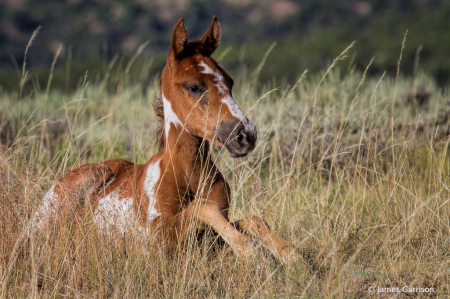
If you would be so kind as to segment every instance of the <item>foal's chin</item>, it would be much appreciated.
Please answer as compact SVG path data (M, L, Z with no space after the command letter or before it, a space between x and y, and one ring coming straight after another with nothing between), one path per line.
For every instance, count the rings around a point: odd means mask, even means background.
M240 154L234 153L229 151L230 156L234 159L239 158L245 157L249 154L248 153Z
M238 158L246 157L249 153L253 151L254 147L255 146L250 146L252 147L248 148L243 151L230 146L225 146L226 150L227 149L230 156L235 159Z

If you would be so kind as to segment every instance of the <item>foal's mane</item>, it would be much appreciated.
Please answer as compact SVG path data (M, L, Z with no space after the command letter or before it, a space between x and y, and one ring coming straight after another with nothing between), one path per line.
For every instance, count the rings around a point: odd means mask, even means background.
M156 117L156 122L154 136L154 143L158 151L161 151L164 147L164 124L165 126L164 117L164 113L162 97L159 91L159 95L155 94L154 100L152 104ZM161 87L160 85L160 89L161 91Z

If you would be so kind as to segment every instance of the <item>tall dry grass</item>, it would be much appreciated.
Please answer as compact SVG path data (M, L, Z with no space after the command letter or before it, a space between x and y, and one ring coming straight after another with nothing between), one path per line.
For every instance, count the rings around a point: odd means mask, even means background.
M417 71L409 77L369 77L350 68L346 72L338 69L342 53L322 74L302 74L295 86L257 82L258 73L236 75L234 97L258 129L259 140L256 150L246 159L232 160L225 151L214 148L213 156L232 188L231 220L248 213L262 216L275 231L290 241L301 253L302 259L282 265L260 248L255 259L243 261L211 236L205 236L204 241L167 252L152 245L150 240L141 240L129 235L110 237L99 232L89 215L81 220L67 214L59 220L52 234L27 235L33 213L45 193L56 179L74 167L111 158L123 158L142 164L155 153L152 143L155 116L150 105L158 87L156 82L147 86L142 82L130 82L125 71L117 74L108 73L96 84L90 84L88 75L75 93L63 93L50 88L51 76L45 91L34 85L31 94L22 94L23 84L33 84L23 75L18 93L0 93L1 130L0 177L1 195L0 200L0 277L2 297L137 297L278 298L444 297L449 294L449 211L449 115L450 103L446 89L440 88L417 67ZM369 287L394 288L403 286L434 288L430 293L370 293ZM123 79L115 87L108 84L114 75Z

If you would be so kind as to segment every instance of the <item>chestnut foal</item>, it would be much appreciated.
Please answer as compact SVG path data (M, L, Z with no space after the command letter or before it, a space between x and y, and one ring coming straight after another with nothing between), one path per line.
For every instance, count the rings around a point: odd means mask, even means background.
M84 205L90 208L99 227L107 228L115 227L122 233L132 230L165 243L175 245L193 229L202 230L209 226L228 243L235 252L248 256L254 249L251 237L259 237L263 245L279 260L284 262L297 256L295 250L284 240L272 231L261 218L249 215L234 223L230 223L228 216L230 200L230 188L210 157L210 143L225 147L233 158L245 156L254 149L257 138L256 128L245 116L232 97L233 80L210 56L218 47L220 40L220 24L214 15L210 28L199 41L189 41L183 19L179 20L173 30L172 42L160 83L161 94L154 108L161 121L161 138L159 144L163 150L151 158L146 164L138 165L119 159L84 165L71 171L48 191L36 212L34 220L35 228L39 230L51 220L51 215L64 206L72 207Z

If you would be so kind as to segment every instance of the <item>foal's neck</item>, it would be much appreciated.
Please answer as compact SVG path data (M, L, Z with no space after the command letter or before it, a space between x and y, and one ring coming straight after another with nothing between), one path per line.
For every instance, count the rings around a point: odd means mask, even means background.
M176 126L170 123L166 124L166 126L171 126L167 138L165 138L163 154L171 157L172 161L177 164L175 167L182 166L187 166L196 164L197 162L201 162L208 158L209 150L210 146L208 141L193 135L180 126L181 125Z
M208 141L202 138L192 135L184 126L172 109L172 105L168 99L171 95L170 91L164 94L161 91L161 96L164 119L163 118L164 129L162 132L164 139L164 145L162 154L163 158L170 164L172 169L176 172L182 171L186 174L198 170L197 167L205 164L205 163L209 157L209 152L210 146Z
M173 171L174 176L178 184L186 185L192 192L196 192L198 186L205 176L208 177L210 163L208 163L210 153L209 150L210 146L208 141L193 135L186 131L180 126L175 126L169 123L170 129L168 136L165 140L165 144L162 156L166 160L168 169L171 173Z

